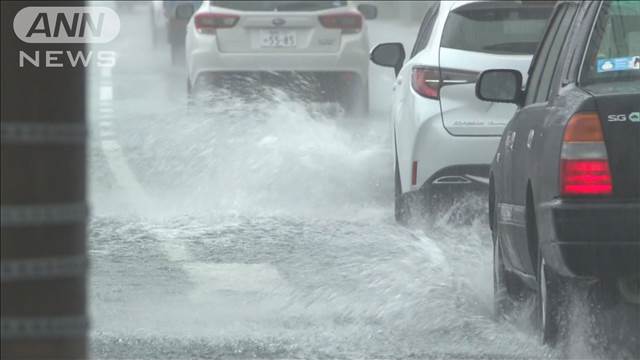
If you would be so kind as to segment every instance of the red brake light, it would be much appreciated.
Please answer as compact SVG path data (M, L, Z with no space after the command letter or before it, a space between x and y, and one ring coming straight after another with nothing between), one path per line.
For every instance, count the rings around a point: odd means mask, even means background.
M471 84L476 81L478 74L477 72L458 69L441 68L426 66L415 66L412 71L412 88L420 95L428 98L438 100L440 96L441 89L445 86Z
M612 188L611 175L609 167L608 160L562 160L562 195L606 195L612 193Z
M412 73L412 86L415 91L419 94L425 97L432 99L439 99L440 81L440 75L438 70L434 68L418 67L414 67Z
M215 34L216 29L223 28L230 28L236 25L240 17L236 15L227 14L209 13L201 13L194 16L194 22L196 30L201 33L211 34Z
M573 116L566 125L563 140L560 175L561 183L561 195L566 196L597 195L610 195L613 191L612 178L601 123L597 113L578 113Z
M350 13L343 13L331 14L319 16L319 20L322 25L326 28L337 29L342 29L342 33L356 33L361 31L363 23L363 18L361 14L357 13Z

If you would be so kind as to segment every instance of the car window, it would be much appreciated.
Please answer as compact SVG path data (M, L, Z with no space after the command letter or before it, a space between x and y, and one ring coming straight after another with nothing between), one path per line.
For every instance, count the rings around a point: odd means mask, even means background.
M221 7L235 10L248 11L314 11L346 6L347 1L211 1L211 6Z
M551 87L553 76L560 61L560 54L564 47L568 32L572 23L577 9L575 6L567 6L567 9L557 30L555 36L548 53L542 70L541 79L538 86L536 96L534 102L543 102L547 100Z
M470 51L500 54L533 54L544 31L547 20L553 8L553 2L529 2L524 4L508 2L478 2L463 6L452 11L448 16L443 33L441 47Z
M600 11L597 22L587 48L582 74L581 83L585 84L598 82L625 81L637 81L640 77L640 1L615 1L608 3L604 3Z
M550 20L550 24L544 38L541 43L540 47L534 57L527 86L527 89L525 101L525 105L533 103L540 83L541 77L544 67L551 45L557 34L560 25L566 12L566 6L562 6Z
M437 18L439 7L439 3L434 6L429 8L426 13L421 25L419 32L410 57L414 57L417 53L424 49L428 43L432 33L436 18Z

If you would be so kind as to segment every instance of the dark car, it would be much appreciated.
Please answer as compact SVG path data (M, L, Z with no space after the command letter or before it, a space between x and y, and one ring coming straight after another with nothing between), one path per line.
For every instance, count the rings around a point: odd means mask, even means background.
M640 301L640 74L636 61L640 51L640 1L591 2L561 2L557 4L529 70L526 90L522 88L522 74L515 70L489 70L482 73L476 85L476 95L482 100L517 104L519 108L505 130L490 170L489 214L494 243L494 277L495 305L498 314L504 314L522 294L536 293L536 317L543 342L553 344L564 334L563 307L567 305L563 292L585 278L609 301L635 307Z

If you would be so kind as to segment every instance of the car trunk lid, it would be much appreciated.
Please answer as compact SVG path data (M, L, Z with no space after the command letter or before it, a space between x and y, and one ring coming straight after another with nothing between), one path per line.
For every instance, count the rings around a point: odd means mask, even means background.
M220 52L225 53L330 53L339 51L342 37L343 29L323 26L320 17L341 14L349 14L360 19L360 29L362 23L360 14L354 10L344 6L341 2L315 1L308 2L302 1L292 1L288 2L278 1L253 2L223 1L213 3L210 11L217 12L233 13L239 17L237 24L230 28L217 29L217 45Z
M440 91L440 102L443 122L446 129L454 135L501 135L504 127L514 114L517 108L512 104L486 102L478 99L475 94L475 83L447 84L445 78ZM456 69L452 71L460 71L480 73L485 70L497 68L508 68L520 71L525 77L531 60L531 56L525 55L504 55L473 52L454 49L440 48L441 68Z
M554 5L553 2L531 1L527 2L483 1L481 2L466 2L454 8L447 17L440 45L439 64L442 69L448 69L452 73L459 71L470 71L478 73L490 69L516 69L525 75ZM440 102L444 126L452 135L485 136L490 135L497 136L501 135L504 127L516 111L516 105L484 102L475 97L475 83L447 84L446 78L441 78L443 86L440 91Z

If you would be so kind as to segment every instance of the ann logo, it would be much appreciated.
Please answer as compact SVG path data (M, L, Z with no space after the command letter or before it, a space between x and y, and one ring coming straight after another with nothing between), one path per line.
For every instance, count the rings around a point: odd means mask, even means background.
M88 28L92 31L92 36L100 36L103 28L105 13L99 13L97 23L95 22L90 13L86 12L82 13L77 12L72 14L72 19L68 19L66 13L59 13L55 14L55 21L53 21L53 32L48 12L39 12L25 37L31 38L35 34L42 34L45 38L57 37L61 36L61 30L64 30L64 36L71 37L79 37L84 38Z
M13 22L14 32L23 42L30 43L106 43L112 40L119 34L120 22L118 15L108 7L26 7L18 12Z

